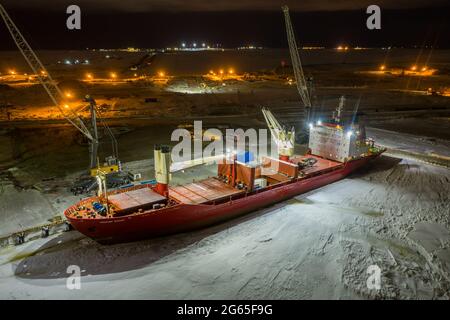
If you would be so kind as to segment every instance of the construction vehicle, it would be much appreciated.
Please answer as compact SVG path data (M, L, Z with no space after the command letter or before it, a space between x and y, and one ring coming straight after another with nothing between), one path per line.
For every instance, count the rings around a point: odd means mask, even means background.
M147 53L136 62L129 66L127 69L132 71L136 71L150 66L154 61L156 57L156 53L150 54Z
M106 158L106 165L100 166L98 158L98 140L97 119L98 109L94 99L87 95L84 101L90 103L91 129L89 129L80 116L69 107L65 98L57 84L39 59L2 5L0 3L0 13L14 41L38 80L48 94L51 100L66 120L82 133L88 140L90 145L89 150L90 155L89 172L92 178L96 177L98 168L109 173L117 173L121 171L120 164L117 157L117 142L109 127L102 121L102 123L113 142L113 151L114 155ZM95 184L92 179L82 177L82 190L90 190ZM118 178L114 179L114 185L120 184L120 174ZM130 181L125 177L123 181L124 185ZM72 189L79 191L80 187L76 185Z

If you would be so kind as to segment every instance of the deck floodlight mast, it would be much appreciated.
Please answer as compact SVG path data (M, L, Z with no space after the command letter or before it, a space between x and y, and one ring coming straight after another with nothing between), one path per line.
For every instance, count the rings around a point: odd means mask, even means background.
M64 108L61 104L63 101L63 94L55 82L45 68L17 27L2 5L0 3L0 13L12 37L23 56L41 84L45 89L54 104L59 110L66 120L70 122L75 127L85 136L92 142L94 139L89 130L80 117L68 108Z
M287 36L292 64L294 74L296 82L296 86L301 98L305 108L305 122L306 126L310 123L311 104L310 95L303 71L298 49L295 38L294 32L289 13L289 9L287 6L283 6L282 9L284 14L286 29Z

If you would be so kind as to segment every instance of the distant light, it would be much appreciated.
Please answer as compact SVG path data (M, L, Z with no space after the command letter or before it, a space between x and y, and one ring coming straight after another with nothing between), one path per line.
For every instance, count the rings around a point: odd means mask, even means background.
M234 72L234 71L231 67L228 72L229 74L233 74Z
M207 45L204 43L202 43L202 47L205 47Z
M64 108L68 109L69 107L70 106L66 104L65 103Z
M113 72L111 74L110 72L110 77L113 78L117 78L117 74Z
M88 79L92 79L93 77L91 73L87 73L86 76Z
M193 46L194 47L198 46L197 45L194 41Z
M182 45L183 49L184 48L186 47L186 43L183 42Z
M309 123L309 128L312 129L313 127L313 123Z
M65 64L70 65L71 63L71 61L69 60L65 60Z
M381 65L380 68L380 70L385 70L385 65Z
M422 71L426 71L427 69L427 67L423 67L422 70Z
M218 72L221 74L225 73L224 72L224 70L222 69Z
M134 75L134 77L137 77L138 76L135 72Z
M210 70L209 72L210 74L214 74L216 73L212 70Z
M164 77L165 75L166 74L162 71L161 71L159 72L158 73L159 77Z
M320 125L318 126L322 125L322 121L320 120L318 120L317 123L317 125Z
M89 64L89 60L86 59L84 62L86 63L84 64Z
M16 71L15 70L11 70L8 72L12 75L15 75L16 73Z
M349 138L353 135L353 131L352 130L348 130L350 131L347 131L346 136L347 134L348 139Z
M65 94L66 97L68 98L72 98L73 96L71 92L69 91L68 90Z
M416 64L415 66L414 64L411 68L412 71L415 71L417 68Z

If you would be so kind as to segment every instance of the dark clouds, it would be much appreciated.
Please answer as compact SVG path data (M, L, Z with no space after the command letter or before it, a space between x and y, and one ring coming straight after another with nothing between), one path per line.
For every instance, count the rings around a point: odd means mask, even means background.
M343 0L336 1L326 0L19 0L3 0L2 3L7 7L12 8L54 10L73 4L77 4L82 8L98 11L118 11L139 12L162 11L270 11L279 10L282 4L287 4L294 11L326 11L349 10L361 10L372 4L376 4L385 9L405 9L427 7L437 7L446 5L448 1L444 0Z
M450 19L450 7L443 7L447 1L430 0L426 1L420 0L374 0L366 1L334 0L153 0L0 0L35 49L66 49L135 47L156 48L178 45L182 42L203 41L213 44L219 43L225 47L233 47L251 44L270 47L287 48L281 4L287 2L291 9L291 16L299 43L303 45L315 45L332 47L342 43L369 47L392 46L424 46L429 45L450 48ZM373 31L367 29L365 7L374 2L382 7L382 29ZM69 31L66 26L66 7L71 4L79 4L82 9L82 30ZM0 50L14 50L15 46L4 26L0 26L0 40Z

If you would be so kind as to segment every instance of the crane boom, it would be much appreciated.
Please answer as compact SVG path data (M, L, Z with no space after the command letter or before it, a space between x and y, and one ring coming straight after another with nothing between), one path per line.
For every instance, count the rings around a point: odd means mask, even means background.
M294 75L295 76L297 89L299 93L305 108L305 119L308 124L309 121L309 116L311 107L311 103L310 96L304 74L294 33L289 13L289 9L287 6L283 6L282 9L284 14L287 36L292 63Z
M295 131L293 127L290 132L281 125L268 108L262 108L262 112L272 136L274 140L278 147L278 152L280 159L288 161L290 156L292 156L294 151L295 135Z
M85 136L91 141L94 139L89 130L84 123L81 118L72 111L64 109L61 105L63 98L61 91L43 65L19 30L2 5L0 3L0 13L14 41L30 67L37 77L40 83L45 89L54 104L59 110L66 120L70 122L75 127Z

